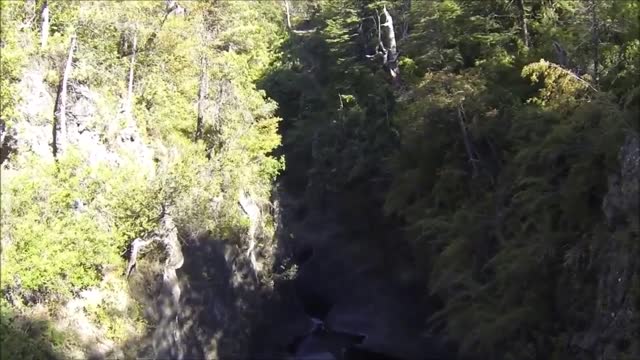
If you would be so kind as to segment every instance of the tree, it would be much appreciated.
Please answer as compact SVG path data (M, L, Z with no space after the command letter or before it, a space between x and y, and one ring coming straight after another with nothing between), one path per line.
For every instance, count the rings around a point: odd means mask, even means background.
M49 17L49 9L48 2L49 1L45 0L42 5L41 13L40 14L42 22L41 25L41 48L46 48L49 35L49 28L50 24Z
M195 141L199 140L202 136L202 134L204 123L204 110L207 99L208 85L207 61L205 57L202 57L201 62L200 73L199 88L198 109L197 126L196 124Z
M68 53L60 78L55 102L52 132L53 136L52 145L53 155L56 159L59 154L63 152L66 146L67 138L67 118L66 114L67 94L67 90L69 79L71 75L74 51L76 46L76 37L74 33L70 37L70 41Z
M529 34L527 22L527 18L526 11L524 3L524 0L517 0L518 9L520 13L520 23L522 34L523 42L525 47L528 48L529 46Z

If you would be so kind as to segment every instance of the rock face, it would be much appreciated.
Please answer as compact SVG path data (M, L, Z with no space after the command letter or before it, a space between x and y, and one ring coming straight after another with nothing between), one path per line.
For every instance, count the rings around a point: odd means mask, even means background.
M619 162L621 167L620 172L610 176L609 183L609 190L603 202L603 210L611 227L615 228L627 225L634 215L638 215L639 204L640 200L638 196L640 193L639 189L640 175L640 138L636 135L628 135L619 152Z
M640 319L636 305L632 289L640 271L640 259L638 259L638 226L640 193L639 189L640 173L640 140L638 136L628 135L619 153L620 172L612 175L609 180L609 190L603 201L603 210L610 228L614 234L628 233L628 241L612 235L598 252L597 267L597 291L596 306L589 330L575 343L582 351L592 354L598 354L594 359L601 360L623 359L625 355L631 359L640 359L640 344L638 340Z
M252 320L261 305L260 286L254 280L250 261L230 242L209 238L203 235L199 238L189 238L181 245L185 263L176 271L180 294L177 302L170 288L162 285L162 269L156 269L156 282L144 266L132 274L130 282L138 300L146 304L147 319L159 326L147 338L140 340L144 346L138 356L162 359L241 359L246 357L246 347ZM149 292L143 293L146 286L151 288Z
M123 110L116 109L122 105L108 103L103 96L84 85L69 82L66 111L67 119L67 131L66 138L70 145L74 145L87 160L90 165L105 163L116 166L120 164L123 156L132 157L138 165L149 171L153 170L153 152L143 139L133 119L127 119ZM42 159L53 160L52 149L52 126L55 94L45 81L45 69L35 65L26 71L18 87L21 100L17 107L19 120L10 134L1 131L3 146L2 157L3 161L10 145L16 153L31 153Z
M145 170L154 171L153 151L143 140L133 118L123 122L123 113L117 110L118 105L101 94L84 85L71 81L68 85L68 95L66 104L67 132L65 138L88 166L102 165L117 167L128 161ZM53 162L52 135L55 89L45 80L46 68L33 62L25 71L17 88L20 100L16 107L17 118L14 124L0 124L0 161L3 181L14 175L13 163L5 160L10 156L32 155L41 160ZM130 301L125 282L118 276L108 273L99 286L85 290L59 308L52 320L58 330L78 333L77 348L67 349L73 358L84 358L101 359L110 353L112 357L123 358L117 344L107 339L108 329L95 318L96 308L107 303L117 305L114 310L126 318ZM137 336L138 330L133 322L118 324L128 335ZM73 199L72 208L79 213L85 211L84 199Z

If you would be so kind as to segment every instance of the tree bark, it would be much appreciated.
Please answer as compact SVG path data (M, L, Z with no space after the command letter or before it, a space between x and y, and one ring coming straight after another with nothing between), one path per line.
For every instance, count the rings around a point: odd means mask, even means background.
M127 116L131 119L133 115L133 84L134 74L135 62L137 47L137 34L134 33L133 37L132 52L132 56L130 66L128 86L127 107Z
M199 84L199 95L198 99L197 120L195 136L195 141L201 139L203 133L204 119L204 111L206 98L208 95L208 87L207 66L207 62L205 57L203 56L201 60L201 64Z
M70 74L72 70L72 62L74 51L76 44L76 39L75 35L71 35L70 44L67 60L59 83L54 110L53 137L52 146L54 159L64 150L66 144L67 129L66 126L66 110L67 90L67 86Z
M597 12L598 10L598 0L592 0L591 8L592 22L592 37L594 57L593 61L594 63L594 84L598 85L599 79L599 24Z
M570 64L569 57L567 52L557 41L553 41L552 43L553 47L557 60L557 64L561 66L563 68L568 69L570 68Z
M288 0L283 0L286 14L286 21L287 27L290 31L291 30L291 26L290 11L290 5Z
M521 29L523 40L525 47L529 48L530 42L527 21L526 12L524 4L524 0L517 0L517 4L519 11L519 17Z
M28 28L31 27L33 21L36 17L36 1L34 0L26 0L24 4L24 8L26 16L26 19L23 25L24 28Z
M391 76L395 80L399 74L398 61L398 57L395 34L392 17L384 5L383 12L385 22L379 25L385 28L384 35L382 40L384 44L384 65L388 70Z
M404 0L402 6L402 10L403 14L402 19L402 32L400 36L400 40L401 40L405 39L408 35L410 20L410 13L412 4L411 0Z
M247 195L244 191L240 191L239 196L239 200L238 202L241 208L250 220L250 224L247 236L248 236L248 248L246 254L250 261L254 272L255 280L258 281L258 273L260 272L261 268L255 253L257 232L261 217L261 212L259 207L251 196Z
M458 107L458 115L459 123L461 130L465 147L469 161L472 166L473 172L472 177L475 178L478 174L478 169L476 163L478 160L474 155L473 147L467 131L465 120L465 115L463 107L461 103Z
M41 14L42 21L41 28L41 48L45 48L47 44L49 32L50 19L49 18L49 11L48 2L49 1L45 0L42 7Z

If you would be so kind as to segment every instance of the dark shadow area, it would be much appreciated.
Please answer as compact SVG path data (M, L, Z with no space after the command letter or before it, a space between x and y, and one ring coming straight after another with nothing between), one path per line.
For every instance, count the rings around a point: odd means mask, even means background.
M8 129L4 121L0 119L0 166L13 154L15 154L17 145L17 141L15 137L15 129Z
M144 339L134 339L123 347L140 347L137 356L144 356L156 352L159 359L173 359L181 357L185 359L203 359L207 358L232 359L246 359L251 326L259 312L261 303L266 291L258 285L251 271L250 265L243 257L240 251L229 241L214 239L204 236L196 238L189 238L183 243L182 251L185 259L183 265L177 272L181 290L179 303L176 305L171 291L163 286L162 274L156 264L155 268L148 263L132 276L130 284L136 297L146 305L146 318L154 326Z
M97 344L83 339L88 335L80 329L73 329L67 326L63 331L59 329L47 315L43 313L38 315L35 311L32 315L19 314L4 303L0 320L0 359L5 360L62 360L81 357L91 360L105 359L105 349L104 344Z
M349 153L354 142L363 140L363 146L377 145L365 142L372 140L386 142L386 130L370 119L382 118L393 110L392 94L375 88L363 89L341 88L340 73L331 53L335 44L330 45L322 31L294 32L281 48L284 58L284 65L268 73L258 85L279 104L278 114L283 120L280 127L283 143L277 155L285 155L286 169L279 179L279 187L275 194L280 211L278 243L274 271L282 274L297 265L294 279L276 281L275 293L270 302L270 313L259 326L258 336L254 338L254 354L270 353L276 349L302 357L329 352L337 359L455 359L439 336L426 336L427 320L438 306L428 295L426 273L422 273L408 242L403 238L402 221L383 215L383 195L388 184L380 168L369 165L383 162L383 153L377 150L364 153L369 157L366 163L358 162L363 154ZM341 91L350 94L372 91L371 95L358 98L362 109L349 110L339 97ZM363 79L369 79L376 70L367 65L354 63ZM365 134L357 128L362 121L361 115L371 123ZM315 318L321 322L322 331L311 334L316 324L308 318ZM306 23L305 27L311 29L322 24ZM355 167L360 166L359 175L351 176ZM357 349L352 346L362 342Z
M3 309L0 324L0 359L6 360L17 359L50 359L55 360L64 358L63 354L59 351L55 349L61 345L66 338L71 337L71 334L61 333L53 329L52 325L49 321L35 318L31 318L23 315L17 315Z

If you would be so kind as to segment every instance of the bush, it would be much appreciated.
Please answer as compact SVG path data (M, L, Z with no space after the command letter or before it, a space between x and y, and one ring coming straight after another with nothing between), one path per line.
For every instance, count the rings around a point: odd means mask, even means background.
M3 244L2 261L3 291L12 290L16 295L32 300L48 298L62 300L84 288L99 283L103 268L122 265L121 253L132 238L144 234L154 227L158 215L147 179L132 168L88 167L78 153L71 149L56 165L33 158L24 158L19 170L2 183Z
M28 360L51 359L62 359L57 350L61 347L68 337L68 335L54 329L48 321L40 319L30 319L17 313L3 298L0 302L0 347L2 350L0 353L0 359L4 360L21 359Z

